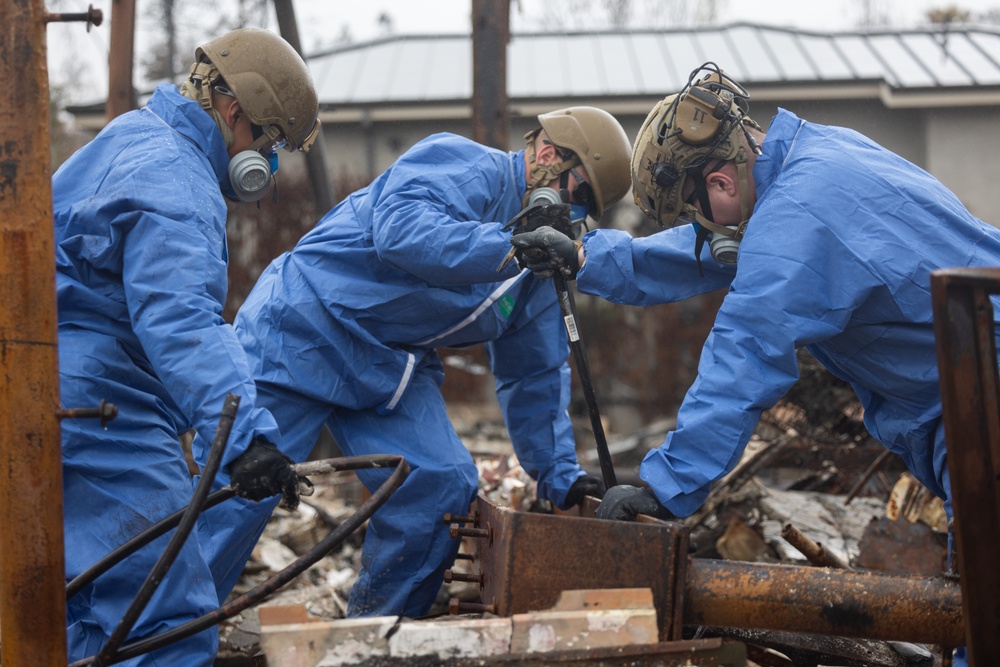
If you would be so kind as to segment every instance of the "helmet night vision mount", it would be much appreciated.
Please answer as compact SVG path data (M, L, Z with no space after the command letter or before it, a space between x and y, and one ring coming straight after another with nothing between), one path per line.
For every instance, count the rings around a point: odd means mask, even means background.
M734 264L738 245L750 214L749 182L747 176L747 144L756 154L760 151L758 143L747 128L762 129L748 115L749 92L714 63L706 62L690 73L686 86L678 93L668 96L654 107L645 120L637 136L632 157L633 195L636 203L645 214L665 227L676 226L678 218L694 224L699 233L696 255L700 254L702 244L710 236L714 259L724 264ZM715 171L729 161L735 161L738 170L742 220L738 226L724 226L713 222L708 201L705 170ZM686 197L682 196L689 178L695 184ZM694 205L696 198L703 208L700 213Z

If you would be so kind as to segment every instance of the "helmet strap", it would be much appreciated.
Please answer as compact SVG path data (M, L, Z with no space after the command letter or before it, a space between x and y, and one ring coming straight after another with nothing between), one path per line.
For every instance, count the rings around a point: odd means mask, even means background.
M198 91L198 96L197 100L203 108L207 111L213 108L211 93L211 87L220 76L219 72L210 62L199 62L192 65L191 71L189 79Z
M230 148L235 140L233 129L227 124L222 116L213 106L211 89L214 82L220 78L218 70L210 62L201 62L193 64L189 80L182 83L180 90L182 94L195 100L210 116L219 128L226 148ZM191 92L196 93L192 98Z
M710 233L707 229L699 225L696 225L696 230L695 257L700 277L704 278L704 272L700 256L706 241Z
M741 212L741 226L745 227L746 223L749 219L752 213L750 202L750 192L748 162L744 147L741 145L737 154L736 161L738 176L738 185L740 198Z

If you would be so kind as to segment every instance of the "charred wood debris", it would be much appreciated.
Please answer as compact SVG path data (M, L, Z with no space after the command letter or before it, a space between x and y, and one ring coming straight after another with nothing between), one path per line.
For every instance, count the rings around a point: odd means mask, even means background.
M850 387L829 373L804 350L799 354L800 378L791 391L765 414L736 468L714 486L704 506L683 521L690 529L690 557L855 568L916 575L936 575L947 571L947 526L942 502L909 474L902 460L871 437L863 425L862 408ZM366 492L352 472L326 478L295 512L277 508L232 594L240 595L295 560L356 510ZM450 405L450 417L478 466L480 493L495 503L523 511L554 512L550 504L536 497L534 483L518 464L496 405ZM327 621L345 617L348 597L356 578L364 535L362 528L328 556L262 604L267 605L302 605L313 616ZM675 421L665 417L626 435L605 427L619 483L641 484L637 470L645 454L662 443ZM254 609L224 622L220 627L220 651L216 667L243 667L267 665L258 645L259 626ZM748 665L869 665L846 657L851 651L838 651L839 658L820 663L814 645L796 653L794 636L780 645L783 659L750 631L733 634L753 648ZM580 465L599 478L600 470L587 415L575 419ZM933 666L932 653L919 646L904 646L871 665ZM431 616L446 615L451 598L477 600L477 586L457 581L443 586ZM871 660L872 646L858 649Z

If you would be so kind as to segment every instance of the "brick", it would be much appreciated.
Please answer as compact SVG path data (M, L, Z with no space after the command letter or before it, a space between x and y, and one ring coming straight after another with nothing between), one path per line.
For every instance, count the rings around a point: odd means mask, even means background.
M650 588L620 588L616 589L601 589L567 590L561 592L555 604L549 611L595 610L620 609L650 609L654 608L652 593Z
M450 658L483 658L506 654L510 651L511 633L511 620L506 618L491 618L487 619L462 619L443 621L410 622L401 624L389 641L389 653L391 657L402 658L435 656L442 660Z
M655 609L612 609L604 610L549 611L512 615L511 653L535 653L565 650L599 648L654 643L658 641L658 633Z
M382 617L369 617L277 625L265 625L262 618L260 647L267 659L268 667L332 667L355 664L369 658L387 656L389 652L387 634L398 623L398 616Z
M321 621L322 620L310 615L303 604L293 604L291 605L267 605L258 607L258 611L261 625L283 625Z

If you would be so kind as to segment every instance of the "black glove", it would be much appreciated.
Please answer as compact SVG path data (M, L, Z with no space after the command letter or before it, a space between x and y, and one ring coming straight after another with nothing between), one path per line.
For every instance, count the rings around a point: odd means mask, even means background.
M626 485L617 485L607 491L596 512L597 518L601 519L633 521L638 513L656 518L666 520L675 518L660 502L649 488Z
M512 235L517 235L533 231L541 227L551 227L570 237L574 237L574 227L570 221L571 206L567 204L549 204L533 206L522 211L505 225L505 229L513 227Z
M564 234L550 227L541 227L537 230L513 236L511 242L517 252L515 256L521 266L530 269L538 278L551 278L557 270L568 279L574 280L579 270L578 251L582 245Z
M293 461L277 449L274 445L260 437L256 437L245 452L232 462L230 469L231 485L238 496L254 501L259 501L280 493L283 497L283 505L289 509L295 509L299 502L298 484L300 479L292 467Z
M603 498L606 491L606 487L601 479L587 475L579 477L572 485L567 493L565 503L568 506L574 506L580 504L586 496L591 496L599 498Z

